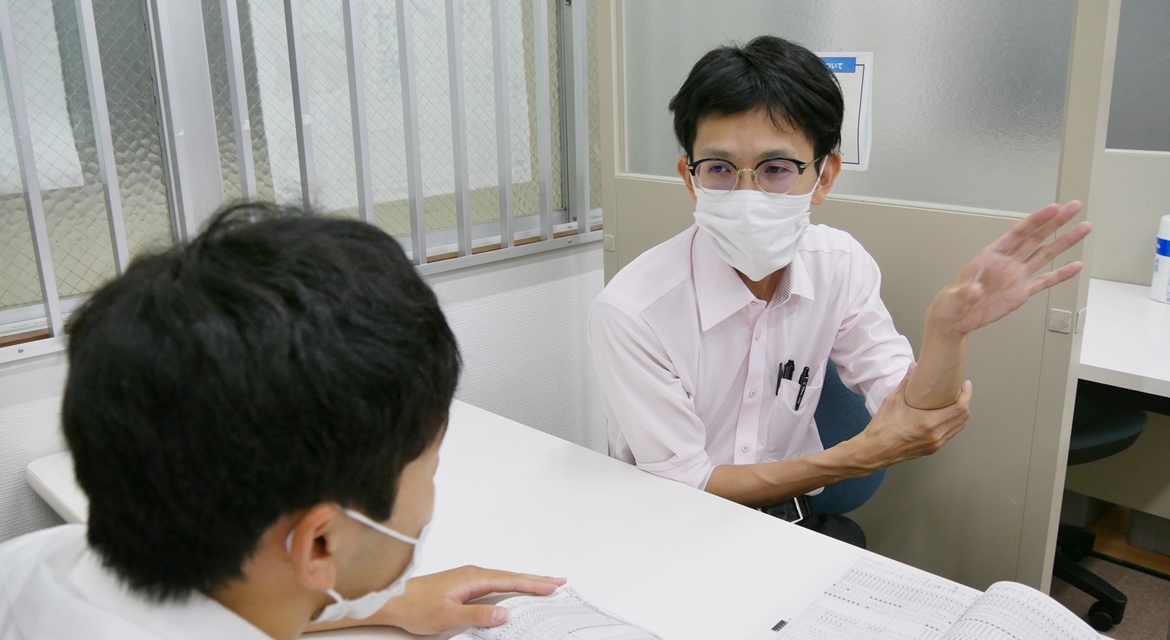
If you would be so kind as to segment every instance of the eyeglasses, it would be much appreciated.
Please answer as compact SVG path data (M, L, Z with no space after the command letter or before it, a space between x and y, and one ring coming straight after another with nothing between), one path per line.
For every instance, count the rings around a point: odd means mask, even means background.
M776 195L788 194L795 186L798 180L808 166L815 164L820 158L815 159L811 162L801 162L790 158L776 157L761 161L753 168L738 169L735 164L727 160L712 158L702 159L687 165L694 179L695 186L708 195L715 196L725 195L735 189L739 181L741 173L745 171L751 172L755 182L761 191Z

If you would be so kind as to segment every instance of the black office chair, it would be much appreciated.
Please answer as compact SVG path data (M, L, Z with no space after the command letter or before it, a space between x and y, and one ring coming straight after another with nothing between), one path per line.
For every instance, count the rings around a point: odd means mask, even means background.
M1101 459L1120 452L1132 445L1144 430L1148 417L1145 411L1127 404L1114 402L1098 393L1093 385L1082 382L1078 386L1067 465L1077 465ZM1098 631L1108 630L1123 620L1127 599L1119 590L1077 563L1092 551L1095 535L1089 528L1059 525L1053 575L1098 600L1090 608L1087 616L1089 624Z

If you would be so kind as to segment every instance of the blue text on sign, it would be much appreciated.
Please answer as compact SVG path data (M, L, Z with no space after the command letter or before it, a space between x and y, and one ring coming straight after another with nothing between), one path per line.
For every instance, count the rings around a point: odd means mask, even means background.
M856 69L856 57L824 57L822 60L832 73L855 73Z

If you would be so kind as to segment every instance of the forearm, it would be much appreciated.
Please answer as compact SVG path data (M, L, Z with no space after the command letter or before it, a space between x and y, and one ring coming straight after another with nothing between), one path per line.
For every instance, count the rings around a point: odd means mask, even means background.
M869 474L877 470L855 438L818 453L782 461L741 465L720 465L715 467L704 490L748 507L761 507L794 497L840 481Z
M920 357L905 394L905 403L916 409L936 409L952 405L958 398L963 380L963 369L966 352L967 334L957 332L937 322L931 320L928 313Z

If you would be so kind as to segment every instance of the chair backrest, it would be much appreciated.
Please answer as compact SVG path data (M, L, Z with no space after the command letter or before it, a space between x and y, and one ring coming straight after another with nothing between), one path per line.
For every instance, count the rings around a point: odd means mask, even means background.
M864 397L849 390L840 379L835 363L828 361L820 399L814 417L824 448L830 448L861 433L869 423L871 419ZM884 479L886 473L884 469L868 476L847 480L825 488L820 495L812 497L813 508L819 513L843 514L856 509L874 495Z

